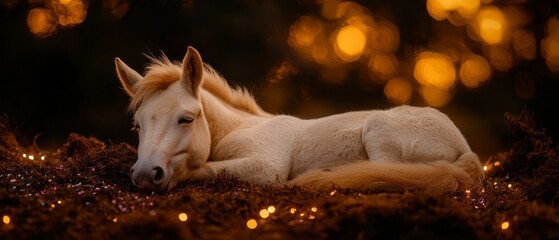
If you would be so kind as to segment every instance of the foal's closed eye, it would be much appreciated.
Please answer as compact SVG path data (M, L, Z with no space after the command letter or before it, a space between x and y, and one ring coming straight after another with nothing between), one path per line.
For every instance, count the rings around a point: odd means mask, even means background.
M192 123L194 120L193 118L189 117L181 117L180 119L179 117L178 123L179 125Z

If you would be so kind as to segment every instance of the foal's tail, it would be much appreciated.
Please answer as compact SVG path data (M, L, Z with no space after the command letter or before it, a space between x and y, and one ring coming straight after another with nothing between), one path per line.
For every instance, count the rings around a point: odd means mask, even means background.
M289 184L304 186L321 189L329 188L333 185L343 188L350 188L360 190L401 191L408 190L437 194L475 189L481 186L481 181L484 176L481 164L477 155L471 151L460 156L456 161L452 162L440 160L427 163L389 163L369 161L363 161L333 168L329 171L319 170L312 170L301 175L290 181Z

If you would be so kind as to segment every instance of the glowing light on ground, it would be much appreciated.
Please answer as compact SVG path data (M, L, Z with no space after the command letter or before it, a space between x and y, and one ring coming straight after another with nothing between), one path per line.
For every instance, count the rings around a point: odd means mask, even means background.
M9 224L11 220L9 216L5 215L3 217L3 223L5 224Z
M346 26L340 29L335 38L336 54L343 60L347 62L351 62L357 60L362 54L365 47L367 41L365 33L359 28L354 26Z
M394 78L390 80L384 87L384 93L388 100L398 105L401 105L409 102L412 96L413 92L413 87L411 83L407 80L403 78Z
M249 229L255 229L257 226L258 225L256 220L255 219L251 219L247 221L247 224L246 224Z
M501 229L505 230L509 228L510 226L509 222L507 221L503 222L501 225Z
M430 86L435 87L441 90L448 90L455 86L456 78L456 72L454 66L449 57L443 54L425 51L419 54L416 59L416 64L414 70L414 76L416 80L420 83L425 86Z
M479 31L479 35L484 42L492 45L501 43L503 40L506 28L506 21L503 12L499 9L495 7L487 7L479 11L477 18L477 25Z
M491 68L488 61L484 57L477 55L469 55L465 56L460 68L459 74L460 76L460 80L465 87L472 88L476 88L480 86L484 83L490 78L491 74Z
M273 206L269 206L267 209L268 212L270 213L274 213L276 210L277 209Z
M179 220L185 222L183 221L187 221L188 217L186 213L180 213L178 216Z

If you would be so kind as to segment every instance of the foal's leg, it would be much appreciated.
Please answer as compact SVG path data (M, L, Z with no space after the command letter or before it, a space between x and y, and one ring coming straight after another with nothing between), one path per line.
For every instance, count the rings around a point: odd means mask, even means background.
M402 156L402 147L395 135L398 131L393 122L388 116L383 113L378 113L373 115L365 121L363 128L362 141L369 159L370 161L387 162L399 162L403 161Z
M271 159L259 157L245 157L243 158L239 158L227 160L206 162L205 165L198 169L191 172L191 176L189 178L193 180L202 180L217 176L220 173L224 172L236 177L240 180L258 184L272 184L286 181L288 173L283 173L287 170L282 171L279 167L275 167Z

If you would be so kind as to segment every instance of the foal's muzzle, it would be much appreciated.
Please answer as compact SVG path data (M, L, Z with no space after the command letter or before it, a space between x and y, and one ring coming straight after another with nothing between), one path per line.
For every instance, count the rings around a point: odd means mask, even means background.
M145 192L159 191L165 188L164 183L165 183L166 175L164 168L157 166L150 167L146 168L141 168L134 165L130 170L130 174L133 184L138 187L140 191Z

